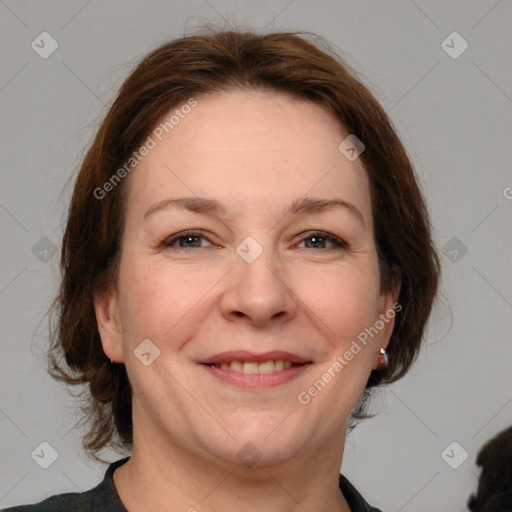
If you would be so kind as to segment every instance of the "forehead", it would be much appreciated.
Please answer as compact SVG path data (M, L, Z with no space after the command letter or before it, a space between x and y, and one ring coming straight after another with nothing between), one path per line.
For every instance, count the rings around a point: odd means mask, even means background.
M128 212L139 216L154 204L172 197L189 196L214 197L237 212L276 208L308 195L325 198L342 197L353 202L368 220L371 212L367 174L360 160L349 161L337 148L347 134L332 115L316 104L281 93L258 91L237 91L197 97L195 108L180 111L180 106L165 115L150 136L154 146L130 175ZM174 115L172 124L164 124L177 109L181 115Z

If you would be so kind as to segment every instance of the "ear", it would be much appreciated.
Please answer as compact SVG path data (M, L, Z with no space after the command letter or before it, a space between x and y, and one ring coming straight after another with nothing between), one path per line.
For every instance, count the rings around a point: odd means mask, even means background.
M375 353L375 360L373 370L378 369L378 364L381 348L387 349L395 323L395 316L402 310L402 305L397 301L400 293L401 284L399 282L386 292L382 292L379 301L379 320L384 324L379 333L378 340L374 347Z
M103 349L107 357L115 362L119 363L124 362L121 340L121 327L119 319L117 294L114 291L108 290L95 293L94 298L94 306L97 323Z

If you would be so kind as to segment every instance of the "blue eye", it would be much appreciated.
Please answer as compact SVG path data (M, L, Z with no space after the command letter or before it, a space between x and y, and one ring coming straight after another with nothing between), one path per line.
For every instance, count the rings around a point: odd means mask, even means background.
M307 234L309 235L301 240L305 241L310 240L312 242L310 247L306 246L305 248L318 249L329 249L329 247L325 247L325 243L330 243L336 248L348 248L348 244L344 241L335 236L320 232L314 232Z
M187 249L194 249L207 247L200 242L209 240L204 235L197 231L187 230L176 234L164 240L161 245L166 248ZM300 247L303 248L317 250L324 249L349 248L348 244L340 238L321 232L309 232L307 236L302 238L301 244L309 240L311 244ZM326 244L331 244L331 247L326 246Z
M184 248L189 249L198 248L202 247L200 240L206 240L204 236L200 233L195 231L185 231L172 236L164 241L162 245L166 247L171 247L176 246L176 242L178 242L177 248ZM199 240L199 246L197 243Z

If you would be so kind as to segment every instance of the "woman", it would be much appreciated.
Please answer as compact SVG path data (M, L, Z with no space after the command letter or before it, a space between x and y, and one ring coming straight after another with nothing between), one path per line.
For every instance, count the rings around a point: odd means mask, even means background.
M58 321L50 354L52 375L71 384L88 384L89 431L83 445L95 459L106 446L127 448L132 455L111 465L101 485L85 493L54 496L39 504L11 510L205 510L256 510L375 511L340 472L346 433L352 419L361 418L371 389L403 377L417 355L439 281L439 263L432 239L427 211L410 162L385 112L352 71L321 42L313 45L303 34L223 32L174 40L146 56L124 83L84 160L75 185L62 250L63 285L55 305Z

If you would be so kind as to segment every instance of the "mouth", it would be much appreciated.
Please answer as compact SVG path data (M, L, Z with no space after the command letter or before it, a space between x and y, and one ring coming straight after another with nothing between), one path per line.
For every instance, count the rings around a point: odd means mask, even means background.
M231 361L225 361L218 363L206 364L211 367L218 368L246 374L270 374L292 368L292 367L301 366L308 363L294 363L289 360L277 359L279 360L269 360L261 362L235 360Z
M210 374L224 382L249 390L265 389L278 386L293 380L303 373L313 362L295 354L279 351L269 352L262 354L256 354L245 351L235 351L219 354L203 361L199 362Z

